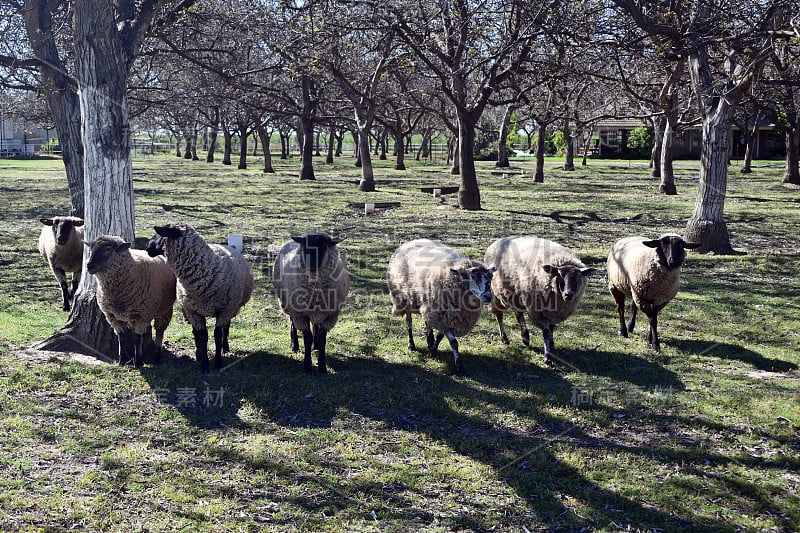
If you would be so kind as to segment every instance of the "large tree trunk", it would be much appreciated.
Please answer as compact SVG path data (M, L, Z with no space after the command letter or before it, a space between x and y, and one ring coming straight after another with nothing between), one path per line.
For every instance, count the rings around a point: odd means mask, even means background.
M273 173L275 172L273 167L270 146L270 138L271 138L263 124L259 123L257 125L257 131L264 156L264 164L263 173Z
M538 125L538 130L536 152L536 163L533 183L544 183L545 144L546 140L547 125L543 123Z
M113 10L103 1L84 0L75 4L74 37L76 71L79 87L84 154L85 200L85 239L90 241L102 234L117 235L132 243L134 238L134 211L129 120L126 93L128 56L122 45L118 32ZM113 359L116 354L113 331L96 304L96 277L85 273L78 288L72 313L66 325L52 337L38 345L39 349L58 350L71 350L91 355L104 354ZM88 254L84 254L84 272L86 272L85 262Z
M314 117L317 105L316 98L316 84L309 76L303 75L301 80L303 104L303 111L301 115L302 138L301 161L299 176L300 180L315 180L313 165L314 141Z
M786 145L786 163L783 181L785 183L800 185L800 170L798 162L800 158L798 156L798 130L800 127L800 120L798 120L797 113L787 113L787 121L788 125L786 129L785 141Z
M232 151L232 135L230 131L227 126L224 126L222 131L224 139L223 144L223 156L222 165L231 165L232 163L231 157Z
M208 149L206 157L206 162L214 162L215 153L217 145L217 132L216 128L212 128L209 134L209 138Z
M653 132L653 139L650 162L651 173L651 177L656 178L662 178L662 173L661 169L662 161L662 150L664 142L663 138L666 125L666 119L662 116L657 116L652 118Z
M244 123L239 123L238 126L240 138L239 163L236 169L247 169L247 163L248 131L248 124Z
M398 129L395 133L395 150L396 154L395 157L395 170L406 170L406 167L404 163L406 151L404 140L404 136L402 131L400 131L400 126L398 123Z
M335 146L336 130L335 126L331 126L328 140L328 144L326 157L325 164L334 164L334 150Z
M474 122L468 117L459 114L459 148L458 155L461 181L459 191L459 208L467 210L481 210L481 201L474 161L474 150L475 128Z
M510 119L514 109L512 105L507 105L502 117L498 135L498 158L495 166L498 168L507 168L511 166L508 158L507 144L509 132Z
M673 150L675 130L674 120L670 118L664 121L664 129L661 141L660 158L658 165L660 169L660 181L659 190L662 194L669 195L677 195L677 192L674 180L673 155Z
M563 124L562 131L564 136L564 140L566 144L564 171L575 171L574 158L574 143L568 119L565 119Z
M183 158L188 160L192 160L192 137L188 132L184 136L184 141L185 145Z
M361 166L361 179L359 185L359 189L363 192L371 192L375 191L374 173L370 150L370 142L369 133L371 126L371 119L365 116L360 116L356 110L356 121L358 125L358 148Z
M715 252L725 254L734 254L724 216L724 210L727 182L727 170L730 153L730 145L732 118L732 108L722 101L714 111L710 111L702 120L701 161L698 193L693 214L687 223L684 237L687 241L700 242L699 252Z

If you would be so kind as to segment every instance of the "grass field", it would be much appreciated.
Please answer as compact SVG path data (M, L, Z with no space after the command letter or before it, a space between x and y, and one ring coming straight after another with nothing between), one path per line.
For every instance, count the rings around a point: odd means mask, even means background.
M332 166L316 163L317 182L297 181L297 160L276 161L277 174L263 175L256 160L249 171L164 156L134 160L137 242L150 238L153 224L179 220L192 224L212 242L224 242L228 233L241 233L257 279L254 297L231 327L232 366L205 376L197 371L190 328L178 311L165 336L171 356L161 365L135 370L79 358L25 350L66 322L55 282L36 250L40 216L68 212L66 182L60 161L0 160L0 447L0 530L235 531L278 530L379 531L524 530L789 531L800 529L800 243L800 190L780 185L781 167L774 163L756 164L753 175L742 176L732 168L726 212L737 256L689 254L679 294L660 316L661 354L647 350L643 326L628 339L616 337L617 320L604 277L607 252L617 238L681 230L693 207L697 168L686 162L677 166L678 197L663 197L644 165L596 163L569 173L549 165L545 184L531 184L530 163L517 164L508 178L480 166L483 212L459 211L455 196L434 199L419 187L457 184L444 167L421 165L397 173L388 162L376 162L378 193L358 192L358 171L347 158ZM542 364L541 336L531 331L534 349L525 349L508 316L510 346L501 345L490 313L460 342L467 376L454 375L451 353L443 349L438 360L407 350L403 321L392 318L384 278L389 255L401 242L435 236L478 260L495 237L532 233L567 245L597 270L575 315L555 333L562 363L553 369ZM348 302L328 345L330 375L303 375L300 357L290 352L287 320L280 312L269 281L274 250L294 232L322 229L343 237L353 284ZM399 201L402 205L367 217L352 203ZM417 319L418 345L422 345L423 324Z

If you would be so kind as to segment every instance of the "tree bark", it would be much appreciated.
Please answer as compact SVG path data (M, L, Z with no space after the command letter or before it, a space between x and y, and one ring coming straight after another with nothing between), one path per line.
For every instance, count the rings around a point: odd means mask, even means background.
M331 126L328 140L328 144L326 158L326 164L334 164L334 152L335 144L336 130L335 126Z
M247 169L247 163L248 131L248 123L239 123L238 126L240 138L239 163L236 169Z
M126 95L129 59L132 53L126 47L118 30L114 15L116 11L105 0L79 0L75 5L74 28L75 66L80 89L79 93L84 154L85 202L85 237L88 242L102 234L118 235L131 243L134 239L134 205L128 109ZM96 304L96 278L86 273L81 279L70 318L65 326L53 336L37 346L41 349L70 349L90 355L104 354L113 359L116 351L108 342L116 336ZM84 272L86 272L85 262L88 254L84 254Z
M664 129L661 141L660 158L658 165L660 169L660 181L659 190L662 194L669 195L677 195L677 192L674 180L673 155L673 150L675 130L675 121L671 116L664 121Z
M44 65L39 69L42 76L41 85L52 116L62 152L62 158L66 173L72 208L71 215L83 218L85 206L84 201L83 148L81 133L81 124L80 103L76 89L65 72L58 50L52 25L51 10L55 4L48 2L26 0L23 12L26 32L35 56Z
M184 135L184 139L185 145L183 158L188 160L192 160L192 151L191 147L192 143L192 136L188 133Z
M785 132L786 154L786 165L783 179L783 183L800 185L800 178L798 138L798 129L800 129L800 119L795 111L794 113L787 113L787 127Z
M270 141L271 135L267 133L267 131L263 124L259 123L257 125L257 132L261 143L262 151L264 155L264 164L263 173L273 173L275 172L273 167L270 146Z
M232 163L231 157L232 151L232 135L227 126L224 126L222 131L223 131L224 142L223 143L223 156L222 165L231 165Z
M650 166L651 170L651 177L656 178L662 178L662 173L661 169L662 161L662 151L664 140L663 141L666 119L662 116L657 116L652 118L653 132L653 140L651 152Z
M208 149L206 157L206 162L210 163L214 162L216 148L217 146L217 131L215 127L210 130L209 137Z
M459 208L466 210L481 210L481 201L474 161L474 151L475 125L471 118L463 114L459 114L459 144L458 156L461 181L459 189Z
M699 185L694 211L687 223L684 237L687 241L700 242L701 246L696 250L702 253L712 251L724 254L734 254L730 241L728 229L724 217L724 207L727 183L727 169L730 151L730 131L732 123L732 111L728 104L721 102L715 111L703 117L702 125L701 158Z
M569 119L565 119L562 127L562 131L564 136L564 140L566 144L564 171L575 171L574 158L574 144L569 123Z
M514 110L513 105L507 105L502 117L498 135L498 158L495 166L498 168L507 168L511 166L508 158L507 144L510 124L510 120Z
M402 131L395 131L395 150L396 154L395 159L395 170L406 170L406 167L404 163L406 151L404 140L404 136ZM398 123L398 130L401 129Z
M316 85L309 75L303 75L301 80L303 104L303 111L301 115L302 138L301 161L299 176L300 180L315 180L313 165L314 141L314 117L317 105L316 96Z
M358 128L358 144L359 160L361 164L361 179L359 185L359 190L363 192L375 192L374 172L371 158L369 133L372 123L371 117L368 116L369 111L363 109L360 114L358 107L356 107L356 121Z
M536 153L536 163L533 183L543 183L544 181L545 146L546 138L547 125L543 123L538 125L538 129Z

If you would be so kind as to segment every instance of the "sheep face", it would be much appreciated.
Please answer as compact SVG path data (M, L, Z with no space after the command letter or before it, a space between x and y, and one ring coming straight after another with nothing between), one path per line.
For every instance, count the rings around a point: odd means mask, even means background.
M454 268L450 270L464 279L469 281L469 292L483 304L488 305L492 301L491 285L492 277L497 268L493 267L489 268L481 267L473 267L469 268Z
M68 242L73 231L73 228L83 226L84 222L82 219L75 217L56 217L52 218L40 218L41 223L52 228L55 242L59 245L64 245Z
M163 256L164 254L164 238L157 234L151 238L146 247L145 250L150 257Z
M105 269L114 254L127 250L131 247L131 244L118 237L105 236L101 236L90 242L83 241L85 245L90 248L90 255L87 264L87 269L90 274L95 274Z
M642 242L642 245L655 249L657 254L659 264L670 270L681 267L686 257L685 249L694 249L700 246L701 243L688 242L678 235L668 234L659 238Z
M590 276L597 271L593 268L582 268L568 264L557 267L547 264L542 266L543 270L556 280L558 290L564 301L569 302L573 301L582 294Z
M312 272L316 272L324 262L327 253L339 243L343 240L332 237L324 232L310 232L300 235L295 235L291 236L292 240L301 246L305 264L307 269Z

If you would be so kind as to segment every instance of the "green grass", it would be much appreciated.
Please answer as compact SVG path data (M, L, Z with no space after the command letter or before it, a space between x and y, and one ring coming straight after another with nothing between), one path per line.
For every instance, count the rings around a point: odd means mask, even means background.
M737 256L689 255L679 295L660 315L661 354L647 350L642 327L627 340L616 336L617 319L602 275L610 245L622 236L680 231L692 210L696 189L697 163L681 162L676 168L679 197L663 197L642 164L593 162L570 173L548 165L545 184L531 184L532 162L516 162L512 178L499 177L489 164L479 167L484 211L457 210L455 196L433 199L418 187L457 184L444 167L418 164L404 172L392 171L390 162L377 162L377 194L357 191L358 171L346 157L332 166L316 162L317 182L297 181L297 160L276 161L276 175L262 174L255 159L247 171L164 156L134 160L138 240L149 239L154 224L171 220L191 223L212 242L224 242L228 233L243 233L256 278L255 295L231 327L232 363L226 372L203 375L197 371L190 328L178 312L165 337L172 356L164 363L139 370L23 351L65 323L55 282L36 250L40 216L68 212L68 197L61 162L0 160L0 284L0 530L159 530L250 531L263 529L328 531L571 530L797 530L800 526L800 354L800 245L800 189L780 185L781 166L763 161L746 177L732 169L726 212ZM553 239L570 247L601 273L591 281L578 312L555 333L563 364L554 369L542 365L541 335L532 333L534 349L525 349L507 316L511 346L500 345L493 320L487 312L472 333L460 340L467 377L456 376L447 350L436 360L407 351L403 321L390 317L384 278L389 255L405 240L435 236L478 259L495 237L530 233ZM329 338L329 375L303 375L299 356L290 353L287 322L280 312L269 281L274 250L294 232L322 229L343 236L353 284L345 310ZM402 206L366 217L349 203L400 201Z

